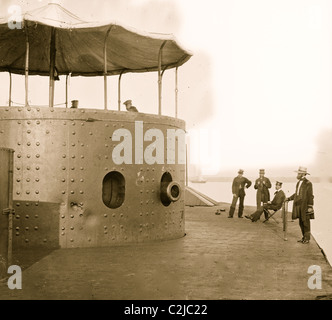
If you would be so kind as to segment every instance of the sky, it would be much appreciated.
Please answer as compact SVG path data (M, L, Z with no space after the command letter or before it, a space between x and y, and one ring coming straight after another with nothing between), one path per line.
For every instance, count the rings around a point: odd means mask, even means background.
M65 8L86 20L99 21L116 20L123 24L143 31L152 32L172 33L182 47L188 50L194 55L185 65L179 68L179 118L185 120L188 133L190 163L200 167L200 173L210 175L236 173L240 167L248 174L256 174L259 168L265 168L270 175L290 175L300 166L307 166L313 175L332 175L331 166L327 163L331 157L332 148L328 141L331 134L332 117L331 110L331 32L332 2L327 0L125 0L57 0ZM122 79L122 100L131 99L141 112L157 113L157 74L145 75L124 75ZM70 82L70 99L79 99L80 107L103 108L103 78L91 79L72 78ZM165 71L163 86L163 115L174 116L174 70ZM32 76L29 93L32 104L48 105L48 79ZM6 15L11 5L19 5L23 10L30 10L50 2L45 0L1 0L0 5L0 16ZM109 78L109 109L117 109L117 78ZM8 104L8 74L0 74L0 105ZM14 101L24 102L24 78L16 76L14 80ZM64 79L56 84L56 103L63 103L65 98ZM192 174L196 172L191 165Z

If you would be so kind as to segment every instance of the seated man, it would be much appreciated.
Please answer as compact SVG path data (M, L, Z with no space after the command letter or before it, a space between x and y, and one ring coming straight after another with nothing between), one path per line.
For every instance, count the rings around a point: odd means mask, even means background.
M126 107L127 111L134 112L138 112L137 108L136 107L132 105L132 100L127 100L123 103Z
M275 186L276 190L274 197L272 201L273 202L267 202L269 203L263 205L263 208L257 210L252 214L249 216L245 216L246 218L252 220L252 222L255 222L260 219L260 217L264 211L265 217L265 219L268 219L269 215L269 214L268 210L272 210L276 211L280 209L285 201L286 197L285 193L281 190L282 184L282 182L277 181Z

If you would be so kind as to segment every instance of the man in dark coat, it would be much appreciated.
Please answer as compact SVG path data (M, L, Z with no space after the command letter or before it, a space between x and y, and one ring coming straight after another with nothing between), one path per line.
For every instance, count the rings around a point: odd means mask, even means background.
M238 172L238 176L234 178L232 185L232 191L233 197L232 202L231 204L228 218L233 218L234 213L236 206L237 200L240 199L239 203L238 214L238 218L242 218L244 206L245 190L245 188L249 188L251 186L252 182L243 176L244 171L241 168Z
M261 209L262 208L262 204L268 203L269 200L270 202L270 194L269 189L272 186L270 181L267 177L263 176L265 175L265 170L260 168L259 173L259 177L255 182L254 188L257 190L256 197L257 206L257 210ZM265 213L265 217L267 220L267 217Z
M304 244L308 244L310 240L310 219L314 219L314 212L313 207L314 201L313 188L312 183L305 177L310 173L307 173L307 168L299 167L297 173L297 177L298 181L296 185L296 190L293 195L286 199L286 201L293 201L292 219L299 219L299 224L301 229L302 235L302 239L297 241Z
M265 218L267 219L269 215L269 211L267 210L273 210L275 211L280 210L286 198L286 196L283 190L281 190L282 186L282 182L278 181L277 181L275 186L276 190L272 202L266 203L261 208L257 209L254 213L249 216L246 215L245 217L252 220L252 222L255 222L260 219L260 217L264 211L265 214Z

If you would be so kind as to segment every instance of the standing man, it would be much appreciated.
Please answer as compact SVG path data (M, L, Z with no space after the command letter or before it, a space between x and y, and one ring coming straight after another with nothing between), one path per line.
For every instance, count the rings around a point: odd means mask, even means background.
M241 168L238 172L238 176L234 178L232 185L232 191L233 197L232 202L231 204L228 218L233 218L234 213L236 206L237 200L240 199L239 203L238 214L238 218L242 218L244 206L245 190L245 188L249 188L251 186L252 182L243 176L244 171Z
M305 177L310 173L307 173L307 168L300 166L297 172L297 177L298 181L296 185L296 190L293 195L286 199L286 201L294 201L293 206L292 215L292 219L299 219L299 224L301 229L302 235L302 239L297 241L304 244L308 244L310 240L310 219L314 219L313 200L314 199L313 192L313 188L312 183Z
M261 208L256 210L254 213L249 216L246 215L245 217L255 222L260 219L261 214L264 212L266 218L270 215L269 214L268 210L272 210L277 211L281 208L286 198L286 196L284 192L281 188L282 188L282 182L278 181L276 181L274 197L272 201L273 202L265 203Z
M256 199L257 206L257 210L259 210L262 208L262 204L266 204L269 200L270 202L270 197L269 188L271 188L271 184L270 180L266 177L264 176L265 174L265 170L260 168L259 173L259 177L255 182L254 188L257 190ZM266 213L264 211L265 217L266 220L267 218Z

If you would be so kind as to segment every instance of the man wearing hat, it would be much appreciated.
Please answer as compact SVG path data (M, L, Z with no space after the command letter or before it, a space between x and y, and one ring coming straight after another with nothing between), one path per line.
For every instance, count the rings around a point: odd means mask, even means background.
M243 176L244 171L241 168L238 172L238 176L233 179L232 188L233 199L231 204L228 218L233 218L234 213L236 206L237 200L240 199L239 203L238 214L238 218L242 218L244 206L245 190L245 188L249 188L251 186L252 182Z
M123 103L126 107L127 111L134 112L138 112L137 108L134 106L132 106L132 100L127 100Z
M259 173L259 177L255 182L254 188L257 190L256 196L257 210L261 209L263 203L263 205L269 201L270 201L270 194L269 189L272 186L270 181L267 177L263 176L265 175L265 170L260 168ZM265 218L267 218L266 213L265 214Z
M310 219L314 219L313 200L314 199L313 192L313 188L312 183L305 177L310 174L307 172L307 168L300 166L297 171L297 177L298 181L296 185L296 190L293 195L286 199L286 201L293 201L292 219L299 219L299 224L301 229L302 235L302 239L297 241L304 244L308 244L310 240Z
M254 213L249 216L246 215L245 217L252 220L252 222L255 222L260 219L261 214L264 212L265 216L266 220L267 219L269 215L269 211L267 210L272 210L276 211L280 209L282 206L286 198L286 196L283 190L281 190L282 186L282 182L278 181L276 181L275 191L273 200L269 203L265 203L261 208L257 209Z

